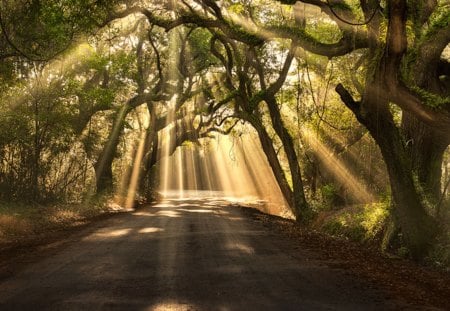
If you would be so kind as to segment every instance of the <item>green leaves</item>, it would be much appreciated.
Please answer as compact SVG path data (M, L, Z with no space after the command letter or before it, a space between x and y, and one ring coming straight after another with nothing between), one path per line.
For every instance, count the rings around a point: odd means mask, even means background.
M59 1L47 0L36 1L16 0L2 1L2 24L5 32L9 40L9 48L32 60L47 60L52 58L70 46L76 36L80 34L89 32L104 20L117 1L104 2L81 0L63 0Z
M425 104L430 107L440 109L438 108L443 108L449 105L450 105L450 97L442 97L438 95L425 90L415 86L411 88L414 91L418 94Z

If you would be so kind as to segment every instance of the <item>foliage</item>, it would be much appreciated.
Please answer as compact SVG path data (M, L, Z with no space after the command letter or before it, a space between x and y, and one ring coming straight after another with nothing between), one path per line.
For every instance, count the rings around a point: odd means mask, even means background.
M77 204L68 204L44 205L15 203L0 201L0 241L1 243L19 240L29 240L41 234L47 234L52 231L63 230L72 227L81 225L93 218L108 212L116 212L121 208L109 198L101 197L90 201Z
M374 137L384 130L379 124L395 125L390 132L375 140L378 144L404 134L405 97L392 97L396 90L386 76L395 79L401 76L406 92L420 102L417 117L444 113L450 101L438 76L434 88L419 79L415 67L424 58L422 45L435 43L436 36L448 28L449 16L448 5L441 1L426 14L427 4L408 0L405 55L393 56L389 41L390 9L384 1L368 25L350 26L345 21L361 21L363 1L280 1L283 5L264 0L252 1L182 1L173 6L166 1L134 1L40 0L6 0L1 3L0 66L0 169L0 199L46 202L81 199L80 194L92 193L91 186L105 176L110 182L129 178L121 171L134 165L135 142L145 127L144 163L138 168L146 175L141 184L153 185L151 156L158 152L157 140L171 114L179 118L193 118L196 132L189 138L180 139L174 147L186 145L185 140L198 141L202 128L225 132L231 129L230 120L250 123L256 128L280 187L298 201L303 190L309 190L308 197L332 208L357 201L346 187L352 184L371 184L374 199L387 190L387 177L379 150L368 136L364 125ZM380 206L361 206L337 213L327 230L365 240L377 235L388 211ZM406 153L405 141L421 142L400 136L402 141L394 149L379 145L386 162L392 154L399 153L411 163L415 154ZM353 100L346 108L334 90L337 84L343 85ZM398 61L400 70L385 71ZM213 37L217 39L214 54L210 49ZM304 201L305 215L312 212ZM182 128L184 121L171 121ZM303 12L296 11L298 5L303 5ZM106 170L98 168L106 161ZM285 62L291 67L283 71ZM391 193L398 196L396 186ZM417 194L417 186L409 192ZM145 104L146 111L138 110Z
M449 27L450 23L450 9L444 7L443 9L437 10L435 12L431 17L430 19L431 21L429 26L424 36L423 36L425 40L433 38L437 31Z
M447 200L444 204L444 213L442 213L442 217L441 224L443 233L439 236L437 240L434 244L429 256L428 260L432 264L450 271L450 200Z
M213 64L215 64L215 60L213 56L209 50L209 43L212 37L211 33L203 29L200 28L193 30L188 39L191 52L190 51L191 56L194 61L192 66L198 70L207 68Z
M93 30L97 24L102 22L118 1L100 1L94 2L87 0L67 0L59 1L43 0L39 1L15 0L2 1L2 23L4 27L4 31L8 36L10 48L31 59L49 59L67 49L72 43L76 35Z
M337 190L334 184L330 183L331 184L325 184L325 185L321 187L320 192L323 199L324 203L330 206L331 206L335 205L333 204L335 200L337 194Z
M428 105L429 107L436 108L436 109L443 108L449 105L450 105L450 97L444 97L437 95L425 90L418 87L412 87L412 91L413 89L423 100L424 104Z
M379 238L382 232L389 213L388 207L383 203L370 204L353 206L342 209L336 212L332 212L327 216L322 225L322 228L329 233L338 236L344 236L354 240L365 242Z

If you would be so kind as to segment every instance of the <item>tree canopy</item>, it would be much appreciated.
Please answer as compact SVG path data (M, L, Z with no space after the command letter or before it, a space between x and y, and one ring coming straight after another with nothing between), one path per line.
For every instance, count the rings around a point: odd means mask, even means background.
M404 0L264 0L102 1L68 0L61 1L29 0L14 1L2 0L0 10L0 184L2 199L53 200L78 200L89 192L109 192L126 179L136 193L151 195L163 157L170 155L180 146L197 145L220 134L240 137L243 124L252 128L289 209L298 221L310 222L317 211L317 197L334 205L373 202L387 195L391 198L390 230L385 230L387 244L400 234L412 257L422 258L439 231L443 207L448 199L448 147L450 139L450 3L445 0L410 1ZM137 181L132 170L123 174L123 161L130 167L139 166Z

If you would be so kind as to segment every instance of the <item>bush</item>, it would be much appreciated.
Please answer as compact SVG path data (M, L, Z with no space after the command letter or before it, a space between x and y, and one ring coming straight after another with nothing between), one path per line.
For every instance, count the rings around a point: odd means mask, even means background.
M389 214L388 206L384 203L371 203L373 204L357 205L350 206L334 212L328 212L328 214L323 221L321 228L328 233L333 235L346 237L353 240L362 241L368 241L376 239L380 235Z

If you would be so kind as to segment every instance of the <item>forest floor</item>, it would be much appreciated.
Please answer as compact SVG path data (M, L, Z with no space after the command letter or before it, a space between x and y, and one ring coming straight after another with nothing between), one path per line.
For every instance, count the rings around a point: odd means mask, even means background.
M228 202L215 199L189 200L174 199L160 204L142 207L135 211L95 217L89 223L44 235L31 240L0 245L0 309L45 309L50 310L65 309L184 310L399 310L450 310L450 275L401 259L386 258L375 249L342 239L338 239L301 227L293 221L265 214L256 210L232 205Z

